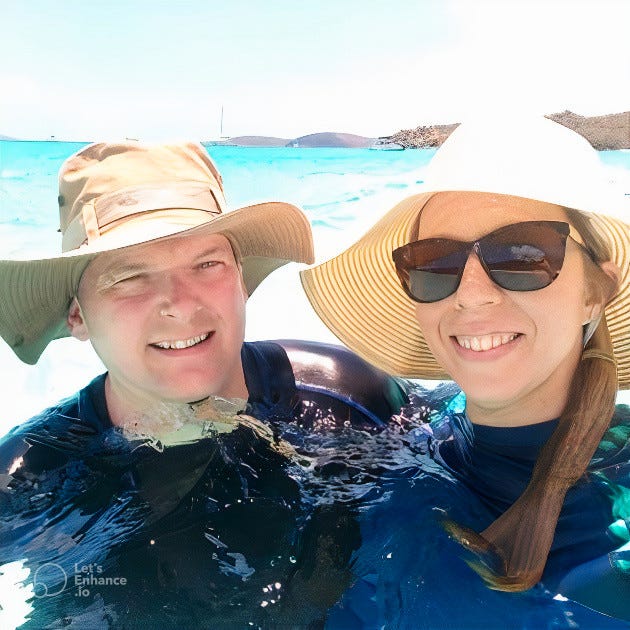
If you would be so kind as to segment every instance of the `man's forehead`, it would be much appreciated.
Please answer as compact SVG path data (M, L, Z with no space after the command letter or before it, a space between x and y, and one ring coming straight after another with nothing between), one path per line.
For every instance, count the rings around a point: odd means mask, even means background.
M227 238L221 234L187 234L170 236L145 243L141 243L103 253L98 256L109 263L114 264L149 260L153 258L158 258L164 254L170 253L177 254L183 257L193 257L201 253L225 250L231 251L231 245Z
M98 268L102 273L113 269L138 268L145 268L155 266L162 266L170 261L175 262L191 260L211 254L226 253L232 253L232 248L229 240L222 234L201 235L188 234L184 235L176 235L166 238L101 253L96 257L91 266Z

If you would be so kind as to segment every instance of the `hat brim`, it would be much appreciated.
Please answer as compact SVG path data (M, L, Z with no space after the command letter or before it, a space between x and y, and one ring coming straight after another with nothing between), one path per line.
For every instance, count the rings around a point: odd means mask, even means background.
M250 295L270 272L289 262L312 263L314 259L311 229L307 218L296 206L281 202L267 202L237 209L211 218L193 227L189 223L163 222L158 230L150 230L148 222L141 236L131 236L132 230L119 230L120 238L113 236L98 239L93 243L58 257L34 260L0 260L0 334L23 362L35 364L49 342L57 338L68 336L66 320L69 305L76 294L82 274L91 261L101 252L111 251L176 235L191 234L223 234L228 238L240 256L246 289Z
M411 233L418 215L434 192L426 192L405 199L393 208L358 241L339 256L300 273L303 287L314 309L322 320L342 342L369 362L390 373L408 378L445 379L451 378L437 362L429 349L415 317L415 305L405 294L398 279L392 259L393 250L415 239L416 235ZM630 389L630 227L622 220L602 215L589 213L596 228L612 247L612 260L618 265L622 275L618 294L608 305L605 312L613 343L614 352L618 367L619 388Z

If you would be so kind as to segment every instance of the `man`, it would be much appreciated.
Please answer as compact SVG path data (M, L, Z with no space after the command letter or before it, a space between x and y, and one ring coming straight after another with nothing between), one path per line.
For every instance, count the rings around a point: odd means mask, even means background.
M305 344L284 344L295 360L293 367L284 346L269 342L244 343L245 306L248 296L270 272L289 261L313 262L309 222L296 207L275 201L226 212L221 177L204 149L195 143L152 146L131 143L89 145L67 160L61 168L59 199L63 255L52 260L0 261L0 334L23 361L34 364L50 341L68 334L90 342L108 370L79 392L12 431L0 444L0 564L19 559L31 573L25 582L33 590L31 621L35 626L75 623L84 627L210 626L227 627L287 622L305 625L320 620L348 582L347 560L358 539L351 511L333 502L317 508L313 479L304 484L305 467L296 460L310 454L303 427L350 423L372 430L400 407L406 397L397 383L342 350Z

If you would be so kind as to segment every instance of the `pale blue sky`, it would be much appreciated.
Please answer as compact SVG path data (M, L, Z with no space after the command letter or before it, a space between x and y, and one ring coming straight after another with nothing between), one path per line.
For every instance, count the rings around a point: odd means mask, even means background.
M488 104L516 106L544 113L568 108L586 115L622 111L630 108L630 55L627 36L630 6L627 0L287 0L31 0L0 0L0 134L31 138L50 137L91 140L126 137L211 139L219 135L220 111L224 107L224 135L260 134L293 137L318 131L341 131L371 136L386 135L404 127L463 120Z

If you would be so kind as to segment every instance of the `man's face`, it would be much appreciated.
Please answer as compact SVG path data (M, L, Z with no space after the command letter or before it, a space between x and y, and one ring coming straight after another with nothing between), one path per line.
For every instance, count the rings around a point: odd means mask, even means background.
M200 236L186 234L101 254L92 261L82 276L77 298L70 309L68 321L72 335L82 340L89 339L109 372L106 390L108 406L118 410L140 410L160 401L193 402L211 395L247 398L240 356L244 336L246 293L239 266L235 260L229 241L222 235Z

